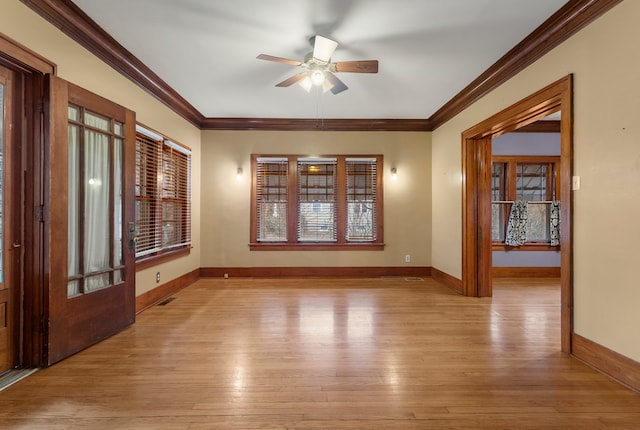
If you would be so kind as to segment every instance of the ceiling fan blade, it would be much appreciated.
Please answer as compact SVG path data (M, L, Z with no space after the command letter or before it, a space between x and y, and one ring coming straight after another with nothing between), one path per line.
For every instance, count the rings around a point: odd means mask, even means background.
M255 58L263 60L270 61L287 64L295 66L299 66L303 64L299 61L283 58L264 54L260 54Z
M360 61L352 61L336 62L331 65L331 70L337 72L367 73L378 73L378 60L362 60Z
M326 73L326 77L325 78L330 81L333 85L333 86L330 91L335 95L343 91L348 89L348 87L338 78L332 73Z
M301 72L277 84L276 87L288 87L296 83L302 79L306 76L307 76L307 72Z
M318 35L316 35L314 41L313 58L317 61L321 63L329 63L331 56L337 47L338 43L334 41Z

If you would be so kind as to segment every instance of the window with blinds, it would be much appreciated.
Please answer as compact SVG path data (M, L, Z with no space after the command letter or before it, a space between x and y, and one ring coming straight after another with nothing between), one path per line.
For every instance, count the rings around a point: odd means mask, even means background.
M299 241L320 242L335 242L337 238L336 212L337 208L336 201L337 160L333 158L323 159L304 159L298 159L297 167L298 177L298 216L297 235Z
M347 241L375 241L377 232L375 228L377 221L376 205L377 195L377 163L375 158L346 158L347 216Z
M287 227L288 185L287 181L288 173L288 158L259 157L256 162L256 180L257 184L256 203L257 242L278 242L287 241Z
M340 246L350 249L383 249L382 228L382 190L380 186L378 173L382 164L382 156L344 156L325 156L309 157L291 155L275 156L252 155L252 167L254 174L254 185L252 189L251 249L324 249L333 249Z
M175 143L158 134L137 125L136 142L135 189L136 199L136 258L146 258L191 246L191 153L189 149Z

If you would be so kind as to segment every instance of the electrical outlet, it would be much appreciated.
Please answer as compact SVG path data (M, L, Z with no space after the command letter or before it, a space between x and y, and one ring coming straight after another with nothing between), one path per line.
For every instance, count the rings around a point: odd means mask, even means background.
M410 263L411 261L411 255L407 254L406 256L405 254L405 263Z
M160 281L160 272L157 272L156 275L156 283L159 283Z

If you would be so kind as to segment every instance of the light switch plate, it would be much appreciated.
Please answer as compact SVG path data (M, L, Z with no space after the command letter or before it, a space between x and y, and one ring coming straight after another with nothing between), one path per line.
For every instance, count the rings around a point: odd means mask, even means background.
M572 190L579 190L581 185L581 180L580 176L573 176L572 179Z

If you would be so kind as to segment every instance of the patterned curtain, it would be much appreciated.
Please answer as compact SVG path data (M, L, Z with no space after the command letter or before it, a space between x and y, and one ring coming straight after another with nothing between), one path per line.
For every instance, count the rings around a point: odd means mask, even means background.
M525 244L527 234L528 209L528 205L527 201L520 200L513 202L511 209L508 222L505 240L505 244L511 246L521 246Z
M560 244L560 201L552 201L550 208L550 243L552 246L556 246Z

